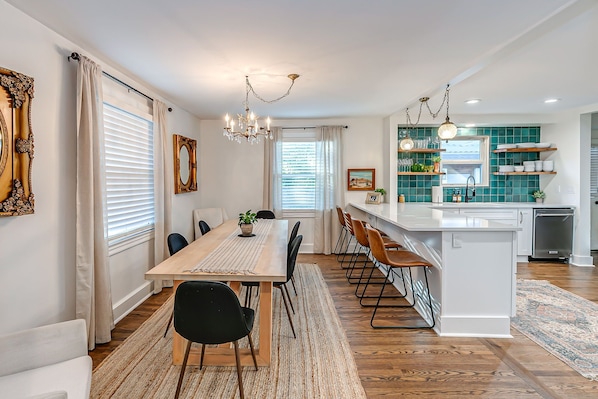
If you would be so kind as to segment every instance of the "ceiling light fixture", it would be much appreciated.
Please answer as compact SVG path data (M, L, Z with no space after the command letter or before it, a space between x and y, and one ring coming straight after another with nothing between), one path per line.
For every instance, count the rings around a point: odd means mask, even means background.
M559 99L555 98L549 98L551 99L547 99L543 102L547 104L551 103L555 103L559 101Z
M266 127L260 126L259 117L252 112L249 107L248 98L250 91L258 99L266 103L274 103L289 95L295 81L300 75L296 74L290 74L287 76L292 82L284 95L272 100L266 100L257 94L251 85L248 76L245 76L246 80L246 94L244 104L245 110L245 114L237 114L237 123L234 118L230 118L228 112L225 117L226 125L224 129L223 135L231 140L237 141L239 144L244 140L252 144L259 142L261 136L271 139L273 138L270 129L271 120L268 116L266 120Z
M407 151L412 149L414 145L413 141L410 137L408 129L417 127L419 123L424 103L428 111L434 120L442 109L446 102L446 120L439 127L437 133L440 139L445 140L451 139L455 137L457 133L457 128L455 124L450 121L449 114L449 97L450 85L447 84L445 91L443 100L437 112L432 112L428 102L430 97L423 97L419 99L420 103L417 120L413 123L409 114L409 108L406 109L406 125L407 129L405 138L400 141L399 146L401 149Z
M471 99L464 102L467 104L475 104L480 102L482 100L478 99Z

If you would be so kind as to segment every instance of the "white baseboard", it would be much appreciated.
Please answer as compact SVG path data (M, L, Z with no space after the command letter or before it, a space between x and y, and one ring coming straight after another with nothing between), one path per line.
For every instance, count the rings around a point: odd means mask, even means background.
M152 286L151 282L146 282L117 303L113 305L113 313L115 320L114 319L115 324L121 320L143 302L152 295Z
M593 261L593 257L591 256L573 255L573 253L569 259L569 264L574 265L572 266L587 267L594 267Z

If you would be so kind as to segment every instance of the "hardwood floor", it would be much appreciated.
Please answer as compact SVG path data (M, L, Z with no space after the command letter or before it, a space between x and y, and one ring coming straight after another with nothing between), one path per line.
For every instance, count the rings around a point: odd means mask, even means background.
M598 382L586 379L513 328L513 339L465 338L454 338L438 337L432 330L373 330L369 324L371 308L362 308L354 295L355 286L347 283L344 270L340 268L334 256L299 254L298 263L318 263L327 283L354 354L360 377L368 398L416 397L431 398L462 398L466 397L503 398L598 398ZM531 263L518 265L518 278L547 280L560 287L598 303L598 269L573 267L560 263ZM152 297L120 322L113 331L113 342L99 346L90 353L95 367L165 301L173 291L169 289ZM389 315L392 309L385 309Z

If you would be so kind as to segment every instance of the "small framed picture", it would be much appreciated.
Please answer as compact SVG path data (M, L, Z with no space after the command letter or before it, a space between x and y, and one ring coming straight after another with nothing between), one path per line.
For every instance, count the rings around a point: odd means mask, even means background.
M381 193L379 192L368 192L366 195L366 204L380 204L381 202Z
M347 186L350 191L354 190L359 191L373 191L375 188L375 169L348 169L348 181Z

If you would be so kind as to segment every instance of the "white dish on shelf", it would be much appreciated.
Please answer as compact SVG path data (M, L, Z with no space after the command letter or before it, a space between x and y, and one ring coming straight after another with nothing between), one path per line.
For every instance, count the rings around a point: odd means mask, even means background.
M520 143L516 144L517 148L534 148L536 147L536 143Z
M535 166L525 166L524 168L524 172L535 172Z
M523 166L535 166L535 161L523 161Z
M516 148L516 144L499 144L498 146L497 144L497 149L509 149Z
M550 148L552 145L552 143L536 143L536 147L539 148Z
M525 168L526 167L521 165L518 165L514 166L514 171L517 172L523 172Z
M499 172L513 172L514 170L514 166L510 165L502 165L500 166L499 167Z

